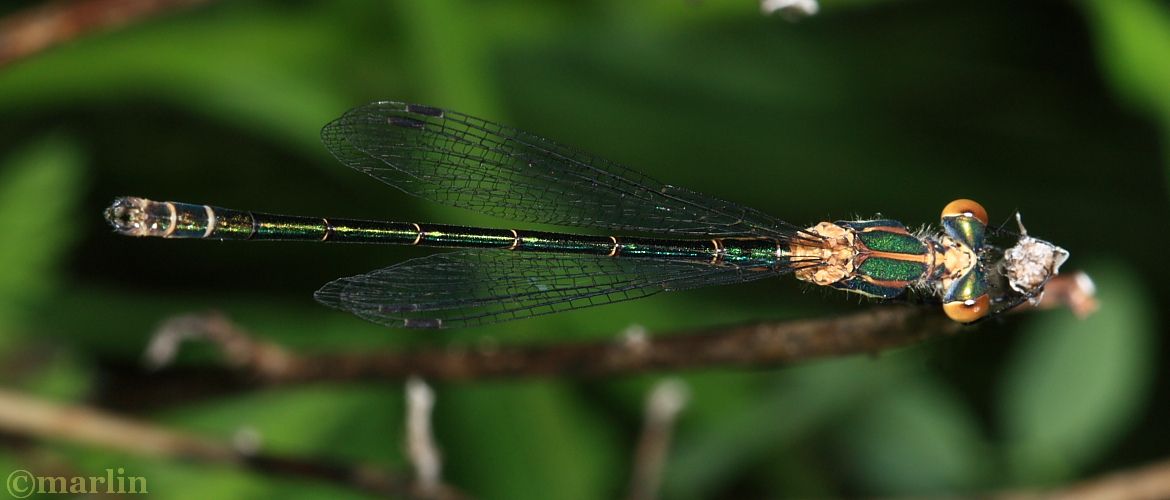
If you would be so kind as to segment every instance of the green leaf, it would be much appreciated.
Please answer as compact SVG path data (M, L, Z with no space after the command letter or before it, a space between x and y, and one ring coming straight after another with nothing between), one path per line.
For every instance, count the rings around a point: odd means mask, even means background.
M1026 483L1055 482L1068 478L1100 456L1137 418L1152 383L1155 330L1149 292L1129 268L1118 264L1090 266L1099 289L1100 311L1083 321L1066 311L1035 312L1004 375L1000 395L1000 418L1011 447L1012 471L1018 480Z
M685 378L692 387L692 406L684 411L675 448L665 472L663 496L669 498L706 498L732 484L744 467L765 458L779 450L788 450L801 439L830 427L838 417L854 411L868 398L897 388L906 368L905 360L914 353L898 353L882 357L880 362L862 358L830 361L789 370L765 377L752 377L745 380L742 374L689 375ZM780 472L767 471L771 476Z
M404 402L400 388L336 386L321 385L243 395L238 398L228 398L179 409L159 417L164 421L178 424L182 427L204 435L226 439L242 428L254 429L261 439L263 449L278 453L340 458L344 455L367 461L374 460L403 464ZM345 449L334 446L338 439L349 444Z
M438 441L444 453L444 463L451 482L483 498L536 499L612 498L621 490L625 459L632 450L562 384L549 382L499 383L480 383L474 386L437 387L436 413Z
M212 439L229 441L240 432L255 433L262 451L276 455L303 457L324 462L369 464L392 472L404 472L407 466L404 454L404 407L402 391L398 388L370 387L315 386L257 393L179 408L159 416L159 420L176 428ZM213 466L179 466L167 461L144 465L143 474L157 485L156 490L168 497L182 497L189 494L191 498L226 497L285 497L291 493L305 498L310 493L336 495L340 490L323 482L258 476L233 467ZM109 457L94 462L110 464Z
M133 26L110 34L87 37L32 58L0 74L0 109L19 109L31 106L63 107L78 101L90 105L126 98L137 100L155 99L280 139L323 157L317 134L321 125L353 104L328 84L334 75L329 65L341 39L334 30L345 24L346 8L329 3L306 9L265 9L252 5L224 5Z
M52 353L50 358L39 361L35 370L22 385L25 391L38 396L61 401L75 401L82 400L89 392L93 384L93 374L85 359L72 350L62 349Z
M0 161L0 227L4 228L5 236L0 239L0 260L5 268L0 274L0 336L13 327L28 306L44 299L58 283L58 264L75 237L77 208L83 176L81 155L74 142L62 137L50 137L41 140Z
M1164 137L1170 140L1170 76L1170 12L1165 3L1148 0L1087 0L1084 4L1097 37L1098 57L1106 75L1122 98L1137 109L1151 113L1160 120ZM1164 163L1170 171L1170 159Z
M979 434L978 426L968 409L943 386L928 379L907 382L884 398L877 399L868 407L854 413L844 426L841 443L845 461L865 486L862 490L869 494L940 494L973 489L984 481L988 473L989 454Z
M1170 120L1170 94L1166 91L1170 86L1170 28L1170 10L1162 3L1146 0L1089 0L1084 2L1091 24L1096 31L1100 61L1122 96L1135 105L1158 108Z

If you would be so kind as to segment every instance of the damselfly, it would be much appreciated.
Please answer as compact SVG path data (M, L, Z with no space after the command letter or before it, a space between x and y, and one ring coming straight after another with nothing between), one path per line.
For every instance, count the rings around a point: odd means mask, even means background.
M329 282L314 295L322 303L388 326L430 328L473 326L644 297L659 292L744 282L791 273L801 281L881 299L893 299L912 295L941 303L946 315L959 322L973 322L1038 298L1069 253L1043 240L988 225L987 211L976 202L961 198L942 210L941 230L912 232L895 219L825 222L799 227L746 207L659 182L627 168L533 134L453 111L396 102L377 102L353 109L323 128L322 141L340 162L409 194L437 202L523 222L594 228L622 234L606 236L434 224L278 215L132 197L118 198L104 214L118 232L125 235L224 240L292 240L391 244L469 248L410 260L390 267ZM996 246L991 239L1004 239L1011 247Z

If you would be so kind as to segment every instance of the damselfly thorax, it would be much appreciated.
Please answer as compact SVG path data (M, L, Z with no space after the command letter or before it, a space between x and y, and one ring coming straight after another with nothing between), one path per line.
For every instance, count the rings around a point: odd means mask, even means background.
M462 114L423 106L381 101L354 109L325 127L321 135L334 156L351 167L415 196L524 222L587 227L615 231L607 235L280 215L131 197L118 198L106 212L106 219L123 235L224 240L288 240L396 244L469 249L428 256L326 284L315 296L323 303L389 326L434 328L477 325L638 298L659 292L742 282L790 273L802 281L881 299L894 299L913 293L941 303L946 314L960 323L975 321L1038 297L1069 254L1050 243L1000 229L993 231L1014 245L1006 250L988 242L988 213L975 201L959 199L943 208L939 231L912 232L896 220L836 221L801 227L736 204L658 182L619 165L530 134Z

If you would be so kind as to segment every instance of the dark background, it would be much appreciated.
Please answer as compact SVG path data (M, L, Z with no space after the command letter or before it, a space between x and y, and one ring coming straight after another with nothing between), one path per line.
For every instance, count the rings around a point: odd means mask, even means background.
M154 326L172 315L216 309L265 338L308 352L391 349L406 345L552 342L613 337L633 323L655 332L756 320L833 316L863 308L853 296L809 289L789 278L692 291L483 328L425 333L385 329L315 304L311 292L325 282L430 253L426 249L311 244L141 240L114 236L101 219L101 211L115 195L130 195L281 213L503 226L508 223L410 198L334 162L318 141L319 127L351 107L381 98L436 105L514 125L619 161L667 182L747 204L799 224L879 214L915 225L935 222L942 205L960 196L979 200L997 223L1020 210L1031 233L1071 250L1067 268L1089 272L1098 285L1101 311L1082 322L1066 311L1035 313L990 322L956 337L891 352L779 370L714 370L677 374L691 389L664 475L666 498L938 494L1049 487L1165 458L1170 449L1167 352L1160 338L1167 306L1165 138L1170 112L1170 7L1155 1L983 2L824 0L821 14L797 23L763 15L752 1L593 1L218 2L84 39L0 69L0 378L5 387L60 401L93 404L225 440L240 428L256 429L269 451L404 467L402 388L394 385L318 385L256 391L160 390L175 373L197 374L223 365L209 346L187 349L172 370L148 374L138 364ZM436 422L446 481L476 495L493 498L606 498L623 493L647 390L661 375L588 382L557 380L439 384ZM228 468L149 460L64 444L47 444L91 469L122 466L147 477L159 498L349 494L319 483L265 478ZM23 453L0 454L0 470L20 469Z

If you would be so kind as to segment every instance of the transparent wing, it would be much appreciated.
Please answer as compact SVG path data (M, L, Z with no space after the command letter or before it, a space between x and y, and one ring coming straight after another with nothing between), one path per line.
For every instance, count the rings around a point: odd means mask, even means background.
M645 297L659 292L750 281L785 272L771 267L741 267L697 262L627 259L597 256L468 250L430 255L364 274L335 280L318 290L315 296L321 303L387 326L415 328L466 327L511 320Z
M529 133L459 113L430 107L393 102L375 102L351 110L322 129L322 141L342 163L415 196L518 221L629 231L699 236L763 236L784 240L802 229L746 207L659 182L623 166Z

